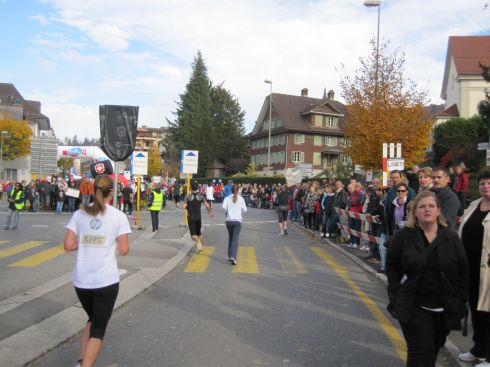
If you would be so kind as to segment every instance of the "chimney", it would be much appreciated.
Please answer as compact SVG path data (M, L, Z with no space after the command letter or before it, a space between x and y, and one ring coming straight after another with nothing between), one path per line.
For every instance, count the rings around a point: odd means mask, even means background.
M328 100L334 100L334 96L335 94L333 90L330 90L328 93Z
M304 97L308 97L308 90L307 88L303 88L301 91L301 96Z

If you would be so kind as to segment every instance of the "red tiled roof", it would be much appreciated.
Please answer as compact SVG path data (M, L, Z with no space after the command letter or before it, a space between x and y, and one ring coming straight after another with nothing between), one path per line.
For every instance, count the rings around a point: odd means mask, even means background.
M319 128L312 125L310 121L310 113L320 113L338 115L343 115L341 122L347 113L345 105L338 101L334 100L312 98L308 97L273 93L272 98L273 117L277 116L281 119L284 129L291 130L298 130L316 132L326 132L325 128ZM328 129L329 133L337 133L342 134L344 126L340 126L339 129ZM257 125L251 135L261 134L257 129L262 121L257 121ZM268 110L268 96L264 103Z
M436 113L436 117L459 117L460 115L456 104L454 104L450 106L450 107L443 111L437 114Z
M452 36L449 38L448 53L450 52L454 60L458 74L461 75L470 75L481 74L482 71L478 64L481 63L486 65L490 65L490 36Z

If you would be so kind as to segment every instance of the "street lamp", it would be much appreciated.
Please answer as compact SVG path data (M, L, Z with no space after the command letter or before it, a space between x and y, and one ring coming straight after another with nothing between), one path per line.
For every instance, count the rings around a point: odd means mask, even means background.
M6 131L1 131L0 134L0 158L2 165L2 180L6 179L5 178L5 170L3 156L3 146L4 138L8 136L8 132Z
M271 122L272 102L272 81L268 79L265 79L264 82L271 85L270 86L269 107L269 116L268 137L268 151L267 176L270 176L271 155Z
M364 6L369 7L377 7L378 9L378 17L377 32L376 53L376 67L375 74L376 72L375 79L376 87L377 89L378 73L379 52L379 45L380 17L380 13L381 1L379 0L365 0L364 2Z

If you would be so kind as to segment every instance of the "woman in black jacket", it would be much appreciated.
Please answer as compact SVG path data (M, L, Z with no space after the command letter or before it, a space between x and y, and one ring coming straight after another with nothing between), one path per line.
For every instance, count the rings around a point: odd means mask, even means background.
M431 367L435 365L439 349L444 345L449 331L461 329L461 320L464 316L465 304L468 299L468 267L463 245L455 232L446 228L446 223L441 214L439 201L432 191L424 191L415 198L406 226L395 235L389 247L387 263L388 291L390 302L387 309L399 321L407 344L408 354L406 366L418 366Z

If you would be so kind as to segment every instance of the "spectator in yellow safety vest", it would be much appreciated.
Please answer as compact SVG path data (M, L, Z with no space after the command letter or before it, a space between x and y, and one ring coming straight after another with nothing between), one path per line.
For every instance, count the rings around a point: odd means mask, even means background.
M159 226L159 213L162 208L163 204L163 193L160 188L160 184L156 182L152 183L152 189L149 194L148 199L148 207L151 215L152 227L152 232L157 231Z

